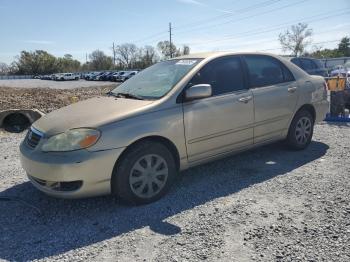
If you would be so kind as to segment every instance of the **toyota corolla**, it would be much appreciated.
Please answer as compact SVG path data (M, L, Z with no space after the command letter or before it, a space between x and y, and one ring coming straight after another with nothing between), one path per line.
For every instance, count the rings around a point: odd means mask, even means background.
M79 102L49 113L34 123L20 146L21 162L30 180L35 187L49 195L57 197L70 198L88 197L112 193L132 203L143 204L157 200L167 192L180 171L185 169L255 147L282 140L293 149L301 150L308 146L312 138L314 124L324 119L328 106L325 80L319 76L311 76L290 62L278 56L258 53L205 53L181 57L158 63L142 71L104 96Z

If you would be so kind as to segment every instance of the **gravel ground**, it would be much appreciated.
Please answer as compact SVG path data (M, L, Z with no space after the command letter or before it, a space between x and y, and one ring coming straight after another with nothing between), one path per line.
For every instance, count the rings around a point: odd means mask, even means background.
M281 143L267 146L185 171L167 196L153 204L136 207L125 206L110 196L81 200L64 200L51 198L32 188L20 166L18 156L18 146L25 134L0 133L0 197L10 196L19 198L40 209L41 214L34 208L17 201L0 201L0 259L12 261L45 260L76 261L291 261L350 261L350 182L349 178L350 140L349 124L323 124L315 126L314 140L307 150L297 152L287 150Z
M6 87L29 88L39 88L62 89L69 89L80 88L93 87L110 86L112 82L98 81L88 81L84 80L72 81L54 81L50 80L30 79L15 79L13 80L0 80L0 87Z

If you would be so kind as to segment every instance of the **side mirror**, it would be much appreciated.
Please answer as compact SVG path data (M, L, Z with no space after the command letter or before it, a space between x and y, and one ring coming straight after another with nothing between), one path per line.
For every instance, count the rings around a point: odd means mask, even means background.
M210 84L200 84L192 86L185 91L185 101L190 101L198 99L210 97L212 94L212 88Z

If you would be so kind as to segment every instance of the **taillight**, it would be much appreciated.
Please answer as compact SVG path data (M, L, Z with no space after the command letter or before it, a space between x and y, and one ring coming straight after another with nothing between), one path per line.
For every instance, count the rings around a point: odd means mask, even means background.
M327 93L328 89L328 86L326 81L325 80L323 84L324 88L324 92L325 90Z
M324 81L323 86L324 86L323 99L327 99L328 87L327 81Z

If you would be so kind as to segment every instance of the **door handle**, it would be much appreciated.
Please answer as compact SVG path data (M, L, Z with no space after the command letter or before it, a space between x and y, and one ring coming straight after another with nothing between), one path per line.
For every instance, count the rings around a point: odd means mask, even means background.
M289 93L294 93L297 89L297 87L289 87L288 90Z
M248 103L252 98L252 96L245 96L247 97L242 97L238 99L238 101L244 103Z

